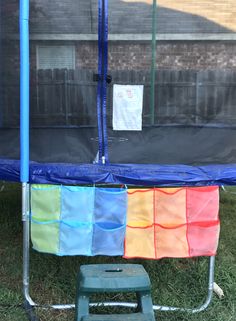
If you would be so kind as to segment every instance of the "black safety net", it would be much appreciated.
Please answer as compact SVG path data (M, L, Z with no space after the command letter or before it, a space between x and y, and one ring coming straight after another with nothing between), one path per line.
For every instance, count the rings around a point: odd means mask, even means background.
M189 1L189 5L184 1L170 1L165 5L165 1L144 0L140 1L130 0L70 0L62 1L30 0L30 159L37 162L86 163L90 164L99 162L143 164L180 164L195 165L236 163L236 57L236 44L231 39L235 36L236 28L224 14L227 10L224 0L217 8L210 0L211 10L205 12L205 7L194 7L194 1ZM19 133L20 116L19 21L19 2L15 0L2 0L0 4L0 159L19 159L20 152ZM106 52L106 31L108 31L108 52ZM102 39L98 37L99 31Z

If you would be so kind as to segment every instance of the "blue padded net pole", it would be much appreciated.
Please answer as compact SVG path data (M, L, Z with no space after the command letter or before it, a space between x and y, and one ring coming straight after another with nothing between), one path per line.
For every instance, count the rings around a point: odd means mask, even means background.
M108 59L108 0L99 0L98 3L98 73L99 77L97 91L97 111L98 125L99 147L99 159L100 163L105 164L108 160L108 154L107 131L106 117L107 95L107 81Z
M103 0L103 65L102 86L102 113L103 133L104 154L106 164L108 161L108 146L107 125L106 115L107 105L107 84L108 64L108 2L107 0Z
M29 181L29 0L20 0L20 22L19 20L20 28L20 134L21 156L21 172L20 179L21 177L21 182L26 183Z
M103 0L99 0L98 3L98 77L99 75L97 90L97 110L98 130L98 134L99 142L98 140L99 146L99 162L103 161L102 160L103 154L103 139L102 118L101 106L102 94L102 73L103 51L102 46L103 30L102 26L103 20L103 11L102 13L103 7Z
M29 185L27 184L29 181L29 72L29 4L29 0L20 0L20 17L19 21L20 33L20 145L21 149L20 172L20 179L22 183L22 210L23 232L23 292L27 311L31 311L32 300L30 299L29 292L29 265L30 261L29 248L30 228L29 215Z

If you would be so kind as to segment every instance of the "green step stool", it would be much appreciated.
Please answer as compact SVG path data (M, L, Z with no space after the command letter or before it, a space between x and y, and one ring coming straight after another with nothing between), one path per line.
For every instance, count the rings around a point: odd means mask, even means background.
M82 265L78 276L76 304L76 321L125 321L123 320L132 321L155 321L153 306L151 295L151 286L149 277L142 265L132 264L99 264L95 265ZM136 292L138 306L136 311L139 313L114 315L93 315L89 314L89 303L90 295L96 293L105 293L105 292L109 293L113 292Z

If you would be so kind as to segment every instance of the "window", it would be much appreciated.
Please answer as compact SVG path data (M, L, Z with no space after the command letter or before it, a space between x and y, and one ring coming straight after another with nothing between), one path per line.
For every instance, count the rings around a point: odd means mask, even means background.
M58 46L40 45L41 46L37 46L37 69L75 69L75 46L71 45L67 46L62 45Z

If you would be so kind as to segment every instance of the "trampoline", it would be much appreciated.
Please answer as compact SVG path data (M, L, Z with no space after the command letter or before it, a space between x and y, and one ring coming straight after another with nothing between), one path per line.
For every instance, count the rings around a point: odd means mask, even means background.
M235 88L236 75L235 71L222 69L196 70L171 66L167 68L158 66L158 28L162 28L163 21L159 24L160 15L169 13L158 7L156 1L115 1L99 0L90 2L86 0L71 1L71 5L60 4L57 17L52 15L55 1L46 8L41 3L20 0L20 35L16 25L11 23L11 9L3 0L1 6L1 27L0 62L1 66L0 87L0 180L22 182L22 207L24 227L24 293L26 301L31 307L36 306L29 294L29 253L30 235L31 213L34 204L30 195L46 184L65 193L64 189L94 188L149 189L157 194L159 188L179 188L178 192L182 190L198 188L217 188L223 185L236 185L236 135ZM190 310L195 313L204 310L212 299L215 248L210 255L208 295L206 302L199 308ZM154 306L156 310L176 311L180 308ZM217 205L214 209L213 225L219 224ZM102 252L98 249L85 252L96 255ZM17 51L20 44L20 65L18 65ZM57 248L56 253L63 256L63 250ZM29 20L30 4L33 17ZM213 200L217 203L218 197L214 194ZM206 28L216 28L209 24ZM33 219L42 219L36 215ZM133 304L119 303L125 306ZM56 308L65 307L57 304Z
M236 149L234 145L236 135L234 99L235 72L226 70L191 70L174 68L174 65L168 69L158 68L157 37L159 16L164 8L155 11L149 1L134 4L130 1L110 2L104 20L101 13L97 19L98 3L93 3L90 14L85 1L80 1L76 4L72 3L75 13L70 11L74 23L61 31L60 18L66 25L69 18L65 12L61 12L58 21L51 20L54 30L50 30L50 19L45 18L47 10L42 5L37 9L32 5L31 37L40 41L32 40L29 60L29 48L28 17L26 12L21 14L21 120L18 107L19 102L18 85L19 67L17 57L17 37L18 27L14 24L10 25L10 10L2 4L1 57L2 64L1 81L0 179L20 182L20 167L25 166L26 179L29 183L92 184L102 183L143 185L148 186L180 186L231 185L235 184ZM136 117L129 108L126 115L116 112L118 107L126 104L129 98L118 99L116 94L120 87L123 94L126 89L131 91L131 95L139 90L141 97ZM69 51L62 54L62 61L65 54L65 61L80 51L75 59L75 69L57 69L60 65L53 65L50 50L62 50L63 44ZM49 39L57 39L55 34L60 33L70 38L69 33L76 32L79 45L74 47L58 40L42 41L37 34L42 32L49 33ZM137 16L131 22L125 14L123 26L119 24L125 11L136 12ZM146 22L137 30L138 22L142 18ZM49 13L54 20L51 6L48 7ZM21 148L19 125L21 121ZM77 17L80 21L74 26ZM143 51L146 57L141 59ZM62 11L67 9L64 4ZM41 13L42 22L38 17ZM20 164L20 150L22 159ZM29 115L29 102L31 106Z

